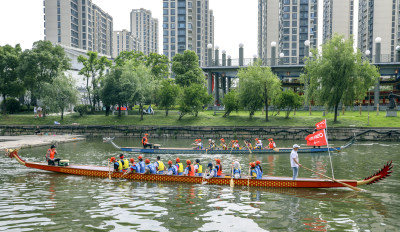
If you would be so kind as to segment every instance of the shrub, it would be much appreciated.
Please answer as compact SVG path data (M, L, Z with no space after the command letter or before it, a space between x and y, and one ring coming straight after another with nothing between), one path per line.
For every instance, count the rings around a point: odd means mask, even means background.
M90 110L90 105L78 104L80 105L76 105L74 108L74 111L79 113L80 116L84 116L83 115L88 113Z
M13 98L7 98L5 103L6 105L6 112L10 113L11 114L15 113L20 111L21 106L18 100L17 100ZM1 108L3 108L4 100L1 105Z

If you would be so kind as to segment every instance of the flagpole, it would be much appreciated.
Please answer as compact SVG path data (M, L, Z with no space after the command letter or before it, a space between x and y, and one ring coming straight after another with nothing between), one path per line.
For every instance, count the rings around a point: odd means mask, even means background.
M332 174L333 180L335 177L334 178L333 166L330 153L330 148L328 140L328 132L327 121L325 117L326 132L326 139L328 150L328 152L330 160Z

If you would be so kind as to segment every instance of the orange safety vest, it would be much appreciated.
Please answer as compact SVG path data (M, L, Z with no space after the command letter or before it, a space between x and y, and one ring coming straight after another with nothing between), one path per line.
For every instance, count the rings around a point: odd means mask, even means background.
M194 167L193 165L188 165L187 167L191 166L190 167L190 170L188 170L188 176L195 176Z
M143 137L142 140L142 144L145 145L146 145L148 141L147 137Z
M55 155L55 151L52 151L52 149L48 149L48 151L47 151L49 155L48 159L49 158L50 159L54 159Z
M217 164L218 166L218 168L217 175L220 176L222 175L222 165L221 164Z
M269 148L272 149L274 148L273 142L270 142L269 144Z

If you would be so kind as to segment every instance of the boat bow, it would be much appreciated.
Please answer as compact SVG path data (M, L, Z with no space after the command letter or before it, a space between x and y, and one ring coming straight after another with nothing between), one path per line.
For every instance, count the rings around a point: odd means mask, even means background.
M112 144L115 148L120 150L122 148L120 147L116 144L115 144L113 140L115 139L115 137L111 138L112 137L103 137L103 142L107 142Z
M381 170L380 170L374 174L368 177L363 180L359 181L357 181L357 186L362 185L369 185L377 182L381 180L387 178L385 177L391 176L392 171L390 170L393 168L392 161L388 162L387 163Z

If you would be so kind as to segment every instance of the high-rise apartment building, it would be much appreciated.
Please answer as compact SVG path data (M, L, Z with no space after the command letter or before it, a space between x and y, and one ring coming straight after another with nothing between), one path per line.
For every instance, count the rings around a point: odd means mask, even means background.
M309 40L311 49L317 47L318 43L317 29L318 27L318 0L259 0L258 5L258 56L265 64L269 64L268 60L271 58L271 43L276 41L277 50L277 54L283 54L283 57L280 56L281 64L303 64L303 59L305 55L306 48L305 41Z
M114 31L113 34L113 52L112 57L115 58L123 51L133 51L131 50L140 51L141 49L141 45L139 40L135 37L127 30L123 30L121 31Z
M158 19L152 18L152 14L151 11L142 8L140 9L132 9L130 16L131 30L131 34L138 39L141 43L141 51L146 55L153 53L158 53Z
M45 40L48 40L55 44L58 43L70 47L91 51L96 51L102 54L111 56L112 50L113 18L96 5L92 3L92 0L44 0Z
M323 41L324 43L331 38L333 34L337 33L344 36L347 40L350 36L354 34L353 24L354 22L354 0L342 0L338 1L330 0L324 0L323 10Z
M199 58L199 64L202 66L206 66L207 56L207 44L214 44L214 20L213 11L209 9L209 0L163 0L163 54L166 55L171 61L173 56L178 53L182 53L186 50L191 50L195 51Z
M381 40L381 51L382 57L381 61L390 62L396 61L395 60L396 51L395 50L396 46L400 44L400 26L399 22L400 0L359 0L358 30L358 47L364 54L368 49L374 56L375 48L375 39L380 36Z

